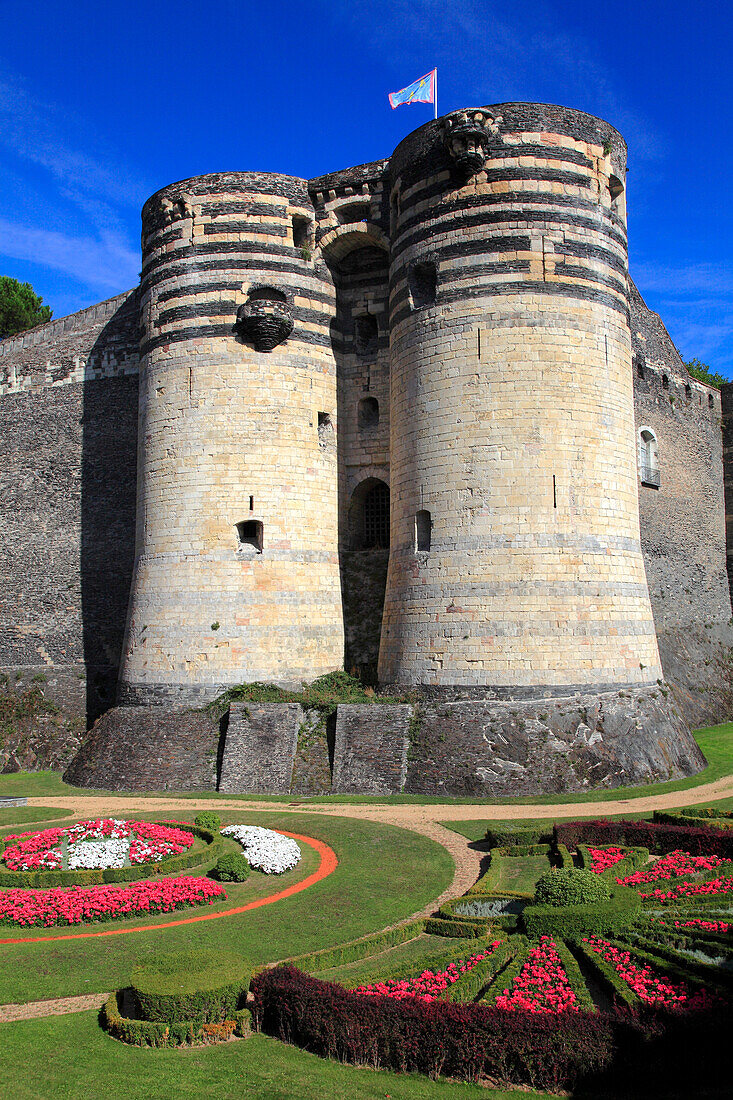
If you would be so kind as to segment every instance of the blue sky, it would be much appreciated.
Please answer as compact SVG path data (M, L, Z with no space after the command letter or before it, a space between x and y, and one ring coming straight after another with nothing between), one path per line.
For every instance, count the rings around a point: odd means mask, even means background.
M0 0L0 273L31 282L58 317L135 285L139 268L140 207L149 194L171 181L218 170L269 170L307 177L389 155L404 134L431 118L432 106L389 107L386 96L438 65L440 114L462 106L521 100L561 103L602 116L619 128L629 143L628 194L631 272L650 306L660 312L685 359L697 357L733 378L733 124L733 5L707 0L695 3L617 0L601 5L582 0L494 3L489 0L314 0L254 2L250 0L125 0L37 0L32 5Z

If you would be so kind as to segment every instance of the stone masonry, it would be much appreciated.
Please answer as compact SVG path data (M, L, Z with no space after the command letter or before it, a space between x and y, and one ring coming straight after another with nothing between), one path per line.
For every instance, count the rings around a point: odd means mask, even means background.
M0 669L11 677L47 670L49 698L78 711L81 683L89 722L117 701L170 709L172 723L234 683L259 680L292 687L345 666L395 694L422 697L424 707L552 703L605 714L613 698L613 729L628 742L602 780L616 783L639 771L630 748L664 729L662 756L643 749L652 776L700 766L677 710L694 725L728 718L733 694L731 607L727 579L719 393L690 378L660 319L648 310L628 277L625 192L626 146L619 132L601 119L556 105L509 103L452 113L409 134L389 158L308 180L270 173L220 172L163 187L142 209L142 275L139 289L0 344L1 547L10 568L0 573ZM419 783L400 746L405 715L395 710L380 730L371 707L360 725L343 714L333 758L333 784L368 790ZM242 744L237 782L262 784L266 740L240 727L241 715L231 727L230 752ZM446 775L463 736L445 711L433 740L446 739ZM95 732L95 758L117 768L100 743L118 727L110 723ZM565 759L576 752L553 734L542 741ZM447 789L426 763L426 782Z

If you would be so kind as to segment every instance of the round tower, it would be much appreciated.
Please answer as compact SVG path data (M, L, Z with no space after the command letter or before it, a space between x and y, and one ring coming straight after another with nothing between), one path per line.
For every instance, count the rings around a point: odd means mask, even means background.
M272 174L234 173L199 177L166 187L147 201L143 209L138 502L136 557L120 683L120 702L132 703L166 699L186 703L209 698L225 685L258 679L293 686L343 666L343 633L337 548L336 375L329 334L335 299L328 269L313 267L314 215L305 180Z
M584 113L555 106L516 103L456 112L412 132L391 158L391 548L380 652L380 682L433 689L438 696L483 695L517 698L647 684L662 676L640 545L630 339L627 311L627 249L624 189L626 150L624 140L608 123Z

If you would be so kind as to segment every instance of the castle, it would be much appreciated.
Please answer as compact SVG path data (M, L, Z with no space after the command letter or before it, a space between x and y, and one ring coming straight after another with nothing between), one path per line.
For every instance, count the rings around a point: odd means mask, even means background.
M293 686L345 667L423 703L342 716L332 765L343 789L375 789L373 778L389 757L391 789L510 790L518 774L531 788L533 759L567 787L567 760L579 785L688 774L703 763L687 727L730 716L731 605L727 574L720 392L690 377L658 317L647 309L627 274L626 145L614 127L582 112L551 105L510 103L453 112L408 134L390 158L309 180L247 171L202 176L164 187L142 207L142 281L134 291L0 344L0 417L4 422L7 570L0 592L5 620L0 665L10 675L50 674L64 707L96 716L113 706L176 716L244 680ZM240 766L258 737L281 762L298 750L283 716L262 713L267 732L240 729ZM95 759L122 772L140 746L127 747L118 727L96 735ZM422 706L422 738L414 738L414 706Z

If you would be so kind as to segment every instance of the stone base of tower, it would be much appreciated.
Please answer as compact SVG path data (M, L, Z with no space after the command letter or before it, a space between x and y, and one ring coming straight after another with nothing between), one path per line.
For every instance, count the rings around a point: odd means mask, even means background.
M704 758L666 685L529 700L466 699L447 702L421 701L338 706L334 730L321 729L323 743L317 787L309 788L307 763L315 750L307 713L295 704L263 704L233 707L230 721L218 722L210 712L154 707L117 707L100 719L63 777L78 786L112 789L225 789L230 792L317 793L412 794L485 797L520 797L589 791L679 779L699 772L705 765Z

